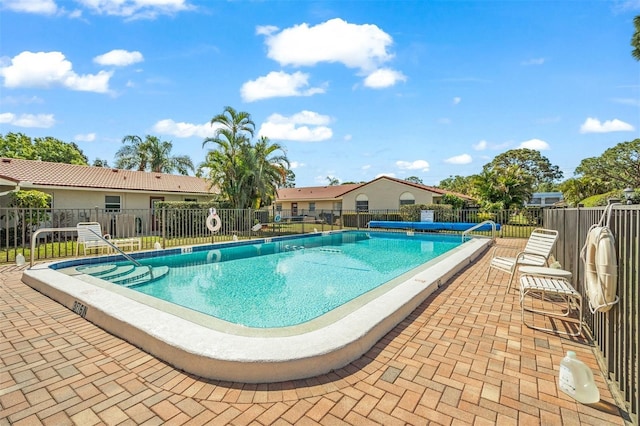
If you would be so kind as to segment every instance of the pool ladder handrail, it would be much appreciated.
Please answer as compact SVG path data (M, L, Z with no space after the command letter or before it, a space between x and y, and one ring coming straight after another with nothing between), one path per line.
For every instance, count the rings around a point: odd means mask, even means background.
M465 240L465 236L471 232L487 224L491 224L492 228L492 233L491 237L495 242L496 228L496 224L494 221L490 220L484 220L486 221L481 222L466 230L462 232L462 242L466 241Z
M33 267L34 261L35 246L37 242L37 235L44 232L77 232L77 227L65 227L63 228L42 228L38 229L33 233L31 243L30 263L30 267ZM101 240L107 243L111 247L136 266L140 267L144 266L110 241L109 240L92 229L87 228L88 232L89 231ZM148 265L149 273L152 279L154 278L152 266Z

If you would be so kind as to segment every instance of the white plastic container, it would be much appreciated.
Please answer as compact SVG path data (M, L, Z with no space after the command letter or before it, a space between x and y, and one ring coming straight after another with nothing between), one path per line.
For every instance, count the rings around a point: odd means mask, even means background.
M592 371L588 366L578 359L574 351L568 351L566 356L562 360L560 364L559 381L559 386L560 390L574 398L579 402L586 404L597 403L600 399L599 391L595 383Z

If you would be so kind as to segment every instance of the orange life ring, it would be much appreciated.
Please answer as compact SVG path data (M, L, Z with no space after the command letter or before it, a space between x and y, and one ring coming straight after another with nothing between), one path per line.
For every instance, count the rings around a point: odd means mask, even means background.
M587 237L586 250L584 258L585 266L586 293L589 300L589 306L592 313L609 311L614 304L618 303L618 298L616 294L617 286L617 260L614 235L608 227L604 226L595 226L591 228Z

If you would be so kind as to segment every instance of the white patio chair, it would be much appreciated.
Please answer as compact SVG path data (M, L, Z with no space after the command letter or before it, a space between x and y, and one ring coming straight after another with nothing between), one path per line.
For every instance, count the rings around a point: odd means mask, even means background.
M547 266L551 251L558 237L558 231L541 228L536 228L531 234L524 249L516 254L515 257L496 256L498 247L495 248L493 254L487 274L487 280L492 269L496 269L503 272L510 274L507 291L510 291L513 280L520 266Z
M81 222L76 225L77 231L77 236L76 255L78 257L80 245L83 245L83 254L87 254L88 251L93 250L99 251L101 254L105 249L108 251L112 249L111 245L104 240L109 238L108 234L103 234L100 223L96 222Z

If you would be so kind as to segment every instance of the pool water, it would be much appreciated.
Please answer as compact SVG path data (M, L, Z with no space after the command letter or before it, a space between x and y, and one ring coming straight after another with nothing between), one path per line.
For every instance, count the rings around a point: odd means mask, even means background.
M218 249L147 259L140 263L151 265L169 265L170 271L164 278L132 288L137 291L233 323L256 328L286 327L300 324L318 317L460 245L460 236L417 234L410 237L404 234L375 232L345 232Z

